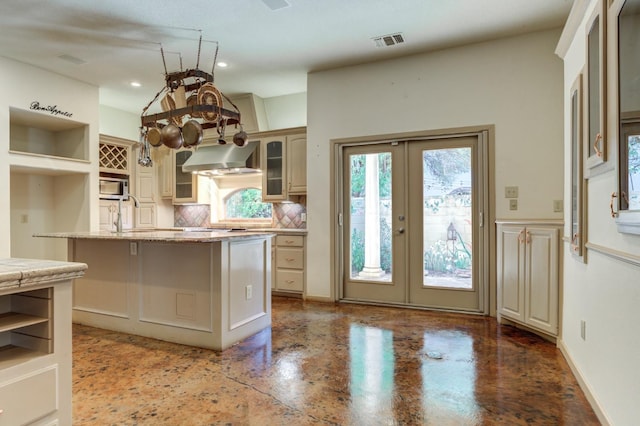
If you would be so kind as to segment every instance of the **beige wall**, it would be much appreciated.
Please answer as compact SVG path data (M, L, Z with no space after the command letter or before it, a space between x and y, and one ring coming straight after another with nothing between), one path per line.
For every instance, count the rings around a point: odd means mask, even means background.
M20 235L30 235L35 231L51 232L67 230L88 230L94 223L97 230L98 222L98 88L94 86L18 62L0 57L0 91L2 95L0 99L0 206L0 236L0 257L9 257L11 253L11 240L8 236L16 232ZM87 155L89 162L64 163L62 174L70 174L73 178L53 177L41 180L42 185L49 185L59 195L64 193L65 197L59 197L61 204L51 211L51 203L45 205L51 214L44 213L45 217L37 216L43 212L34 211L33 219L40 222L19 223L19 211L26 207L40 205L41 196L46 194L36 191L29 194L21 194L12 200L11 190L11 179L20 179L11 170L11 165L23 167L33 165L43 168L55 169L60 163L50 165L46 158L35 159L24 156L17 156L9 153L10 122L10 107L29 111L31 102L38 101L43 106L57 106L58 110L72 113L70 120L88 125L89 144ZM17 188L27 188L37 182L38 178L28 179L20 178L21 182L14 182ZM45 229L40 227L54 219L56 229ZM71 181L75 182L73 190L66 191L62 188ZM33 253L39 255L41 249L48 253L44 244ZM29 253L29 247L18 249L22 253ZM56 251L55 258L65 255ZM20 229L10 229L20 223ZM31 188L43 188L36 185ZM59 120L66 120L61 115ZM58 229L63 226L67 229Z
M491 166L495 171L495 217L502 219L515 218L562 219L562 213L553 213L553 200L563 199L562 96L562 62L553 52L561 31L554 30L370 64L310 74L308 80L308 217L307 294L312 297L330 297L332 293L330 230L331 222L330 201L330 141L337 138L482 125L495 125L495 161ZM510 211L503 192L506 185L519 187L519 211Z

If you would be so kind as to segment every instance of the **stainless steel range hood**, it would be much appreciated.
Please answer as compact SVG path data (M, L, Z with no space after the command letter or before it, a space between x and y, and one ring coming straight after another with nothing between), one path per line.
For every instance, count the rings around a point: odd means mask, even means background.
M201 146L195 149L193 153L186 161L182 167L183 172L213 175L239 174L260 172L259 149L259 141L253 141L248 143L243 147L239 147L234 144Z

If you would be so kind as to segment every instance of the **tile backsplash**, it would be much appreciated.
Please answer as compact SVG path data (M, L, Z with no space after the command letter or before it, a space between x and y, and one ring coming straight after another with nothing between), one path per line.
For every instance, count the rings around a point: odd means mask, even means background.
M306 221L302 221L302 214L306 214L306 196L301 196L299 202L300 203L273 203L273 219L274 227L279 228L287 228L302 229L306 228Z
M194 205L178 205L174 206L174 226L179 227L206 227L210 226L210 205L202 204L196 204Z
M301 215L306 214L306 196L301 196L297 203L273 203L272 226L276 228L302 229L306 228L306 223ZM212 225L210 222L210 206L203 204L198 204L194 205L178 205L174 206L174 226L179 227L207 227Z

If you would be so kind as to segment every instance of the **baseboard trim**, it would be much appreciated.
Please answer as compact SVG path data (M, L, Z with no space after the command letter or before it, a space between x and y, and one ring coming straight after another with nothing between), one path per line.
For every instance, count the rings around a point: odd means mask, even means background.
M327 303L335 303L335 300L330 297L315 296L303 295L303 299L306 301L320 302Z
M609 426L612 424L605 414L603 409L599 404L592 391L591 388L584 378L580 370L573 361L562 339L558 339L557 346L568 364L581 389L584 393L594 412L603 426Z

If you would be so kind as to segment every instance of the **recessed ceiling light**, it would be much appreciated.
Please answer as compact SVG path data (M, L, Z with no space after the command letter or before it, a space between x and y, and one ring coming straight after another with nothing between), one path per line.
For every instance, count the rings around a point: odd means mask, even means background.
M133 87L141 87L141 83L137 81L133 81L129 84Z
M228 64L225 62L218 62L217 65L219 67L224 68L228 67Z

